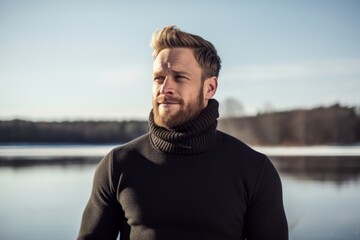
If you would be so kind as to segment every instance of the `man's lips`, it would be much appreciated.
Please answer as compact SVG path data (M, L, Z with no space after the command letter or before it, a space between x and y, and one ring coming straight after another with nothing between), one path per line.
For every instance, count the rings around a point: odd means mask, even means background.
M164 96L159 96L157 99L157 103L160 105L166 105L177 104L181 104L181 100L175 98Z
M164 101L162 102L158 102L158 104L164 104L162 105L173 104L179 104L179 102L171 101Z

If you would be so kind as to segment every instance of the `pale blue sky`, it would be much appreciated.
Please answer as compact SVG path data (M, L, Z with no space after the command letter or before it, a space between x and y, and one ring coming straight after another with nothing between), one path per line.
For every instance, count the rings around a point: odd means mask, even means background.
M339 0L335 1L196 1L192 0L172 1L107 1L45 0L41 1L11 0L0 0L0 119L23 118L33 120L99 120L147 119L151 106L151 80L152 60L149 44L152 33L166 25L176 25L183 30L200 35L212 42L217 48L224 64L219 79L219 87L215 97L222 103L229 97L235 98L243 104L247 114L253 114L263 110L265 105L270 103L275 110L286 110L302 107L328 106L337 102L350 106L360 105L360 1Z

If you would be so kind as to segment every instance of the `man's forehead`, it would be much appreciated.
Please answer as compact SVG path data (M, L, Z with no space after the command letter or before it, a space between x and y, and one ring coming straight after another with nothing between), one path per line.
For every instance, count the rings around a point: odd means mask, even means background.
M165 69L172 70L183 70L187 68L188 68L188 62L184 61L179 61L176 59L167 59L163 58L163 59L156 60L154 63L153 68L157 70Z
M157 72L158 71L162 71L166 70L173 71L185 71L187 69L186 65L180 63L169 61L165 62L154 62L153 69L153 70Z
M153 64L154 69L171 69L176 70L176 69L180 70L182 68L186 68L190 66L190 65L197 64L197 63L193 55L193 53L191 49L181 48L177 48L173 49L165 49L160 52L157 56L154 61L154 66Z

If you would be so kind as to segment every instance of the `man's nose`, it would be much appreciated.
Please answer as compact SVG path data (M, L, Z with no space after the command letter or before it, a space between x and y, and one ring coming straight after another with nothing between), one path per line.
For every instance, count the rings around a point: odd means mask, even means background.
M160 94L173 94L174 92L174 83L171 77L167 76L163 82L160 88Z

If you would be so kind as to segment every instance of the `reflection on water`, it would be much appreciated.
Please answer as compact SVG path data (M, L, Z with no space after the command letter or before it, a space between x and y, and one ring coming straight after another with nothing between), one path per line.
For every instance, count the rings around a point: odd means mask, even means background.
M91 156L93 157L55 157L48 159L36 157L36 158L32 157L28 157L24 158L25 157L14 159L5 159L0 157L0 167L25 168L24 167L48 166L73 166L77 165L80 166L90 164L96 164L100 161L101 157Z
M22 239L37 240L54 239L52 240L75 239L79 227L82 211L90 194L92 178L96 165L46 165L30 167L0 167L0 239L9 240Z
M79 226L82 212L90 193L93 175L98 159L76 161L68 158L63 165L53 162L49 166L47 161L42 160L32 167L28 164L17 164L15 168L9 164L0 168L0 239L37 239L75 239ZM282 179L284 196L284 203L290 228L290 240L312 239L340 240L360 239L360 210L359 206L360 198L360 157L273 157L272 161L280 173ZM58 158L58 163L63 162Z
M355 181L359 179L360 173L360 157L310 157L292 156L294 157L272 157L271 159L274 164L278 170L283 175L294 177L301 179L307 180L326 181L333 182L337 184L341 184L350 181Z
M290 239L308 239L345 240L360 239L360 210L359 206L360 198L360 157L272 157L272 161L278 170L282 179L284 196L284 203L288 219L290 231Z

